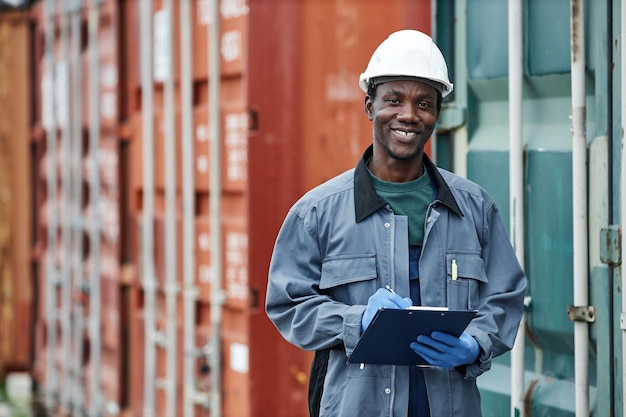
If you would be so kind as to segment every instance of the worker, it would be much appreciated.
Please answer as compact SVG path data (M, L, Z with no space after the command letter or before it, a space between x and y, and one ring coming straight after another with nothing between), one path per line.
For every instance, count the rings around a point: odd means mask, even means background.
M475 379L490 369L494 358L512 349L522 314L526 279L493 198L478 184L436 166L423 151L439 117L443 100L453 89L443 55L428 35L411 29L392 33L374 52L358 83L365 94L364 113L372 123L372 142L354 168L309 191L291 207L278 234L270 264L265 311L285 339L301 349L316 351L310 378L309 405L312 416L331 417L371 416L412 417L476 417L481 415L480 396ZM352 364L346 361L379 308L406 308L412 305L445 307L479 312L460 337L436 331L413 340L409 347L428 362L429 366Z

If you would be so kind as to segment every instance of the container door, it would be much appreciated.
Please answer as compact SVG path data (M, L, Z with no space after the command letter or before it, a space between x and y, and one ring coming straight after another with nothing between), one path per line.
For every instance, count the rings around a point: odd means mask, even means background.
M619 2L579 2L585 7L587 167L572 167L572 120L570 45L570 1L523 1L523 117L525 228L525 268L529 281L528 293L530 300L525 335L525 415L574 416L575 410L574 322L568 317L568 307L573 304L573 260L572 172L576 169L588 169L588 216L589 304L595 308L595 321L590 323L588 384L590 409L594 415L621 415L621 391L620 282L609 254L616 248L600 236L612 236L619 223L619 164L621 140L619 113L619 72ZM438 1L434 33L450 65L455 92L442 111L437 139L437 159L440 164L483 185L495 198L505 223L509 224L509 179L508 2L481 0ZM478 379L485 417L509 414L511 366L509 353L494 360L492 370Z

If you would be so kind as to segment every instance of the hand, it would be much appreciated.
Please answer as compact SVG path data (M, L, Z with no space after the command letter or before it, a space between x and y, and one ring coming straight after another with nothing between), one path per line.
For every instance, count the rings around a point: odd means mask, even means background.
M368 299L367 306L362 318L361 328L363 332L368 327L377 311L381 308L394 309L404 309L412 305L412 300L409 298L402 298L401 296L386 289L381 288Z
M477 341L470 335L464 331L459 338L446 333L435 331L429 336L422 335L417 337L417 341L410 344L411 349L423 358L431 365L447 368L451 368L472 363L477 359L479 352L479 347Z

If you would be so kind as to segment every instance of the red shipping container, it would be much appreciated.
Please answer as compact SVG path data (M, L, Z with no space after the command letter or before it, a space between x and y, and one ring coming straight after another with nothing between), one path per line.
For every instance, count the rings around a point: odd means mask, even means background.
M375 46L391 31L411 27L429 31L430 3L423 0L373 0L366 5L357 0L327 1L221 0L219 57L221 66L219 107L221 184L220 207L223 307L220 339L222 403L224 417L294 417L308 415L306 400L311 353L301 351L285 342L264 314L264 299L269 261L276 233L290 205L308 189L354 165L371 136L369 123L361 111L363 96L356 82ZM144 211L143 146L142 118L148 105L154 106L155 180L155 267L157 278L155 314L159 330L166 328L165 308L164 159L163 135L164 93L162 59L167 55L160 44L155 47L156 72L153 103L141 103L140 2L107 0L102 6L99 58L101 69L100 97L102 138L97 161L102 190L96 202L89 201L84 215L91 219L97 202L102 227L100 253L88 254L87 272L94 256L98 256L102 278L102 376L106 398L119 405L122 414L140 416L145 413L145 296L141 246L142 230L138 223ZM196 281L199 297L194 303L195 349L203 348L212 340L211 311L211 254L216 252L210 235L211 163L210 155L209 54L208 33L210 0L193 0L191 5L193 46L192 73L195 199L194 204ZM183 289L182 183L181 140L180 2L174 1L173 32L176 183L176 283ZM182 340L184 293L177 293L177 350L179 369L176 379L178 416L189 387L183 384L182 363L184 357ZM37 82L53 70L43 68L43 1L35 6ZM210 393L211 376L206 355L194 360L196 375L192 385L201 395ZM52 208L66 214L63 197L68 190L58 189L58 207L36 206L41 246L45 248L44 228ZM46 355L45 306L39 301L37 354ZM66 266L73 254L58 234L57 267ZM156 37L166 34L158 10L164 2L156 1L152 15ZM159 346L154 365L159 379L167 373L165 353ZM56 68L63 77L65 65L60 56L59 29L55 33ZM87 125L89 90L82 88L83 126ZM84 86L88 86L88 49L81 53ZM163 390L159 388L154 406L161 411L168 405ZM41 161L36 187L45 189L46 165ZM84 158L84 172L87 179L94 161ZM57 161L57 176L61 175L68 161ZM46 273L41 272L40 291L46 290ZM207 415L208 409L196 405L196 416ZM60 116L68 105L57 96ZM38 375L45 373L45 363L37 362ZM44 115L36 110L36 119L41 126ZM68 369L65 363L58 362L60 372ZM85 372L85 386L93 373ZM32 135L43 136L39 127ZM118 134L129 142L120 144Z
M0 279L0 381L8 371L23 371L29 368L32 357L31 347L33 334L24 330L32 328L32 315L33 289L31 283L26 277L30 276L31 266L30 240L32 235L32 227L29 209L32 202L31 190L28 185L31 167L29 143L30 136L29 125L31 120L29 112L32 104L28 74L30 66L30 55L23 53L29 48L29 23L28 16L24 11L14 13L0 13L0 89L0 196Z
M211 282L212 276L211 253L210 218L207 216L198 216L195 223L196 243L195 247L196 249L196 284L198 291L198 300L201 302L209 302L211 294Z
M335 1L304 0L291 2L250 0L249 5L248 26L249 40L246 65L247 89L246 98L252 121L248 144L247 216L249 247L249 290L257 296L249 311L249 339L256 341L250 357L251 408L256 416L288 417L308 415L306 400L306 384L301 383L300 369L308 373L312 353L302 351L284 342L264 313L265 293L268 265L276 235L290 206L306 191L346 169L354 167L365 146L371 142L371 127L363 112L363 94L358 91L358 79L376 46L393 31L408 28L430 31L430 2L409 0L369 1L365 4L359 0ZM272 375L272 384L267 384L267 375Z
M33 253L38 268L35 273L37 293L35 361L33 373L40 387L45 390L47 381L56 380L58 384L58 405L67 405L68 392L81 391L77 398L88 395L90 355L96 345L108 352L96 366L110 375L122 373L121 361L126 355L123 344L122 309L119 296L121 267L120 236L122 231L119 168L119 148L118 137L119 100L118 1L106 0L101 3L96 37L98 44L97 62L99 83L93 92L90 85L92 47L87 37L93 4L85 5L80 14L80 49L77 62L72 45L78 35L70 26L74 13L61 2L39 2L32 7L34 30L35 89L38 102L32 117L37 120L31 133L39 152L33 156L40 169L32 186L38 192L33 210L39 221L36 225ZM74 165L67 152L76 149L73 132L69 149L63 147L65 134L75 121L82 127L82 151L80 164ZM92 97L98 101L100 129L98 133L99 146L93 157L89 127L94 126L89 113ZM78 319L88 325L93 306L92 297L101 297L102 306L98 333L91 333L90 327L77 328ZM52 54L44 56L46 29L54 24ZM87 285L97 258L102 285ZM98 254L91 251L96 247L89 234L94 225L100 226ZM73 182L78 175L82 176L80 190L82 194L79 201ZM56 146L56 161L51 161L52 149L45 149L49 138ZM47 353L54 350L55 367L46 367ZM57 223L48 241L48 226L54 212ZM56 199L47 192L48 180L57 186ZM76 106L80 106L81 116L78 121L72 120ZM47 304L50 287L54 288L53 305ZM46 10L51 5L56 16L50 21ZM70 184L62 177L70 167ZM72 87L79 74L82 82L78 88ZM47 165L51 162L55 164L53 173L49 173ZM44 67L47 57L54 61L50 67ZM96 189L100 191L94 199L90 192ZM54 257L49 271L48 255ZM70 286L70 299L63 291ZM55 243L56 251L49 247L47 243ZM61 38L65 32L68 36L64 44ZM43 131L56 137L45 138ZM69 312L69 323L63 322ZM126 390L116 382L117 389ZM80 67L80 74L73 71Z

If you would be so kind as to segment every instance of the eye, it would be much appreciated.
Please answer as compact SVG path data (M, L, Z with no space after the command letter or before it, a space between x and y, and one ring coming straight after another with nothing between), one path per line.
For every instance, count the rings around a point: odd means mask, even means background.
M423 108L430 108L432 107L432 103L423 101L418 103L418 107Z
M396 98L388 98L384 101L391 103L392 104L399 104L400 102L400 100Z

